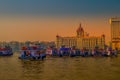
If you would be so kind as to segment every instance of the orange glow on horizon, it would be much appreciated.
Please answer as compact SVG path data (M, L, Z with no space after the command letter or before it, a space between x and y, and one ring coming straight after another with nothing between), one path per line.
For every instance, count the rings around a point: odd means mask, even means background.
M84 29L86 33L87 31L90 35L91 36L102 36L100 35L105 34L106 36L106 40L109 41L110 41L110 27L109 23L107 19L106 20L96 19L91 19L71 18L70 19L64 18L22 18L14 18L8 19L10 18L6 18L4 19L0 19L0 28L1 26L0 33L0 41L29 41L55 41L56 37L57 34L61 36L76 36L76 30L79 26L80 21Z

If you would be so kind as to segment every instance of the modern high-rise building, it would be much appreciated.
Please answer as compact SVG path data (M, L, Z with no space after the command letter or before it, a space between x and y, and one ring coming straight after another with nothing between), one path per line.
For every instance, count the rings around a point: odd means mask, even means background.
M111 31L111 36L112 48L115 49L120 49L120 18L116 18L118 17L114 18L112 18L110 19Z
M105 43L105 35L99 36L95 37L97 36L89 36L89 35L87 32L86 34L84 30L81 25L80 23L80 25L76 31L77 35L73 37L62 37L58 35L56 37L56 47L59 48L62 46L64 46L68 48L75 47L79 49L84 49L82 48L90 49L94 49L96 46L100 48L104 49Z

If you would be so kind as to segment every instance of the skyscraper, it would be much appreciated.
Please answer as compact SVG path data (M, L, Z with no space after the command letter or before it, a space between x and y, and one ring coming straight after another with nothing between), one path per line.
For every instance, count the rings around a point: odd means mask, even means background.
M112 18L110 19L111 31L111 36L112 48L114 49L118 48L116 49L120 49L120 18L119 18L115 17L117 18Z

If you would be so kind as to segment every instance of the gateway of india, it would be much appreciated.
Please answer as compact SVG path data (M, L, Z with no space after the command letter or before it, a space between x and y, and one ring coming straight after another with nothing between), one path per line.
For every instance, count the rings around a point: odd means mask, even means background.
M81 23L76 31L77 35L73 37L64 37L57 35L56 38L56 47L59 48L63 47L63 46L67 48L71 48L74 47L78 49L84 49L82 48L89 49L94 49L96 47L100 47L98 48L104 49L105 47L105 35L97 36L98 37L94 36L90 36L86 33L85 32L81 25Z

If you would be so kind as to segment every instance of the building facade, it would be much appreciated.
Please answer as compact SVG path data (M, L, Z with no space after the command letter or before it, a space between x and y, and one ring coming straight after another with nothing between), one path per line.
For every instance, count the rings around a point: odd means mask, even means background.
M60 47L64 46L68 48L75 46L76 48L77 42L77 38L75 37L62 37L57 35L56 39L57 37L56 42L56 47L58 48L62 48Z
M76 31L77 35L74 37L62 37L58 35L56 37L56 47L59 48L63 46L67 47L68 48L75 47L79 49L84 49L82 48L91 49L95 49L93 48L98 47L104 49L105 43L105 35L94 37L96 36L91 37L93 36L89 36L89 34L84 32L84 30L81 25L80 23L80 25Z
M120 18L112 18L110 19L111 31L111 36L112 48L115 49L120 49Z

